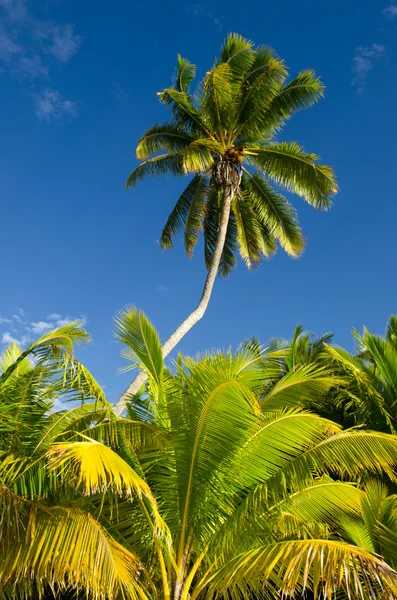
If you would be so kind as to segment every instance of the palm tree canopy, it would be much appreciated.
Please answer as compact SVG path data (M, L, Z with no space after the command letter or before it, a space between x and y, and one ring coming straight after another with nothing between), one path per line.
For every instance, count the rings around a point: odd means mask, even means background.
M237 247L247 267L256 267L262 258L273 256L278 243L290 256L298 256L303 250L304 242L294 209L278 188L295 193L317 209L327 210L338 187L331 167L320 164L317 155L305 152L296 142L281 142L275 137L295 111L309 107L322 97L324 86L312 70L305 70L289 81L287 67L271 48L264 46L254 47L252 42L237 34L230 34L225 41L220 57L206 74L195 92L191 91L197 67L179 56L175 84L158 94L160 101L172 110L172 121L149 128L139 141L136 152L141 163L133 170L127 181L127 187L132 187L145 176L169 173L176 176L192 174L193 178L184 190L171 213L161 235L160 244L163 249L172 247L175 236L183 230L186 252L190 258L201 233L204 232L206 265L210 265L217 237L224 186L232 184L234 197L219 274L225 277L235 265Z

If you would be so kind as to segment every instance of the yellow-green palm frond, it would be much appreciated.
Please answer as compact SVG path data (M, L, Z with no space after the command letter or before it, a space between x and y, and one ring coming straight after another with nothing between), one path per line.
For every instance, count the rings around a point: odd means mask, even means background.
M135 358L131 368L135 368L138 364L143 366L147 372L160 387L164 370L164 364L161 347L161 342L157 332L144 313L132 306L127 306L117 314L115 320L116 328L115 333L117 340L130 348L133 353L130 358Z
M69 481L88 495L106 492L110 490L122 495L131 496L135 494L139 497L145 496L155 503L148 486L119 455L110 448L99 442L87 438L85 441L73 442L57 442L51 445L48 451L49 467L60 471L59 477Z
M17 586L17 589L28 590L33 579L42 596L46 585L62 590L72 588L95 599L105 599L118 598L120 594L132 599L145 597L145 590L148 584L142 571L140 560L111 537L103 527L88 513L79 509L65 506L49 506L27 501L3 490L0 494L2 509L2 514L7 514L8 518L3 522L0 534L0 544L2 551L0 562L0 578L3 584Z
M18 369L20 365L25 359L31 355L41 361L49 360L59 358L65 350L72 354L76 344L87 343L90 339L88 334L78 321L73 321L63 326L55 329L48 332L31 344L23 351L18 354L15 352L15 360L9 364L0 377L0 386Z
M281 593L281 597L300 595L306 590L312 590L316 598L324 597L330 600L337 591L345 591L351 599L359 600L372 594L372 597L390 599L397 598L397 573L382 560L365 550L340 541L316 539L283 541L243 553L218 570L209 583L209 587L213 594L227 593L235 597L239 594L244 594L247 587L255 592L263 594L265 598L271 598L273 594Z
M327 367L315 363L299 366L287 373L273 385L267 388L263 395L262 406L264 411L269 411L280 408L299 407L306 407L310 401L314 405L316 400L321 401L326 393L332 388L346 382L344 378L333 375Z

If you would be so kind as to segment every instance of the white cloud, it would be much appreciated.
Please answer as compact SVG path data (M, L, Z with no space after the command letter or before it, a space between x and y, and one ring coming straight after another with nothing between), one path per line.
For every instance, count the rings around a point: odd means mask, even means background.
M20 48L15 42L9 34L3 29L0 32L0 61L9 62L16 55L20 53Z
M46 318L51 321L55 321L62 318L62 315L61 315L57 313L52 313Z
M68 317L63 319L58 319L56 322L56 326L58 327L62 327L68 324L74 320Z
M21 337L17 338L13 336L10 332L7 331L2 334L1 339L1 343L6 344L16 343L23 347L27 346L32 340L31 339L29 335L22 335Z
M0 325L3 324L12 324L12 319L11 319L0 317Z
M18 340L12 336L10 332L6 331L7 332L4 332L2 336L1 341L4 344L10 344L14 342L19 343L19 340Z
M31 83L41 79L50 79L51 68L58 62L66 64L77 51L82 41L82 37L76 33L72 24L56 23L48 19L38 18L32 15L28 10L26 0L0 0L0 67L19 79L24 86L28 85L32 90ZM41 120L48 121L58 119L62 116L75 116L76 112L74 101L60 99L59 93L52 90L44 90L38 93L36 82L33 97L38 96L44 104L40 110L40 101L36 99L36 114ZM57 94L57 98L52 101L53 107L48 109L48 91Z
M41 335L44 331L50 330L53 326L53 324L45 321L39 321L37 322L33 322L30 324L32 333L35 334Z
M43 64L43 61L39 55L34 55L30 57L28 56L21 56L16 62L13 67L13 72L21 74L31 79L47 78L49 74L49 69L48 65Z
M44 121L58 120L63 117L67 116L71 118L76 117L77 113L77 107L75 102L63 98L58 91L51 89L47 89L39 94L34 94L36 106L35 108L35 112L38 118Z
M354 76L351 84L356 87L358 93L363 93L367 78L375 63L386 57L386 49L383 45L373 44L369 46L361 46L356 49L355 55L353 61L353 69L352 69Z
M168 291L168 287L165 286L161 284L159 285L155 288L156 293L157 292L166 292Z
M24 0L0 0L0 7L3 8L7 16L10 21L19 21L25 18L28 14L28 12Z
M67 25L53 27L49 37L52 38L52 42L49 48L50 53L63 63L66 63L77 51L82 41L82 37L74 33L74 26L70 24L65 24Z
M391 4L382 11L388 18L393 19L396 17L397 17L397 4Z
M41 336L49 330L64 326L77 319L58 313L52 313L44 320L33 321L31 322L21 318L18 314L14 314L11 318L5 317L0 317L0 329L2 324L7 331L0 332L0 343L7 344L14 342L18 343L23 347L27 346L34 339ZM82 314L78 320L84 325L88 319ZM17 311L24 317L26 312L18 307Z

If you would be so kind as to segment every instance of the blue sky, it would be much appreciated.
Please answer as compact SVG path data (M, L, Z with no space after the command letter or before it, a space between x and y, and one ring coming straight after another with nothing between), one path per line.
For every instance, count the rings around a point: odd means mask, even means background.
M298 114L283 132L282 139L295 139L335 168L341 190L330 213L318 213L294 197L307 242L307 250L297 262L281 254L251 273L240 264L228 280L218 280L207 315L181 343L180 350L192 354L213 347L236 347L241 340L255 334L264 342L274 336L289 337L297 323L316 333L335 331L335 341L352 349L351 329L364 326L382 334L388 316L397 310L396 246L395 225L397 218L396 185L397 5L387 0L282 1L256 0L244 4L235 0L194 3L175 1L161 2L49 0L0 0L1 261L0 336L3 345L12 338L27 342L52 324L80 316L85 320L93 342L78 354L106 389L110 400L115 400L130 378L115 373L123 363L112 334L112 319L117 310L131 302L142 308L157 326L164 340L197 303L205 275L201 245L190 262L185 255L181 241L172 250L162 254L157 242L166 217L186 182L158 179L141 183L133 192L124 190L125 179L136 163L134 151L137 139L146 127L167 118L166 109L159 104L155 93L171 84L178 52L197 64L201 75L210 67L227 32L235 30L256 42L272 45L294 73L312 66L327 86L325 99L308 111Z

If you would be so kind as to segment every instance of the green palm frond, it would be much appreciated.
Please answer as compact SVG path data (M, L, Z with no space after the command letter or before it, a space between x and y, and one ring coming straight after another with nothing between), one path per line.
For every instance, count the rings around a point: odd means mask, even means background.
M318 156L305 153L299 145L295 143L282 142L277 144L273 144L263 148L254 148L255 155L249 155L249 161L286 189L301 196L310 204L319 209L326 210L330 207L332 200L338 189L331 167L318 164Z
M190 136L179 127L171 123L165 123L161 125L156 125L146 131L143 137L139 140L136 151L137 158L141 160L145 160L162 151L173 153L183 151L194 139Z
M204 199L204 194L207 188L208 182L206 178L197 174L184 190L174 208L169 216L166 224L162 232L160 240L160 245L162 249L173 248L173 238L185 227L190 208L194 202L199 203Z
M173 152L160 155L146 160L136 167L129 176L126 183L126 188L134 187L138 181L148 176L152 176L170 173L175 176L181 176L185 174L183 167L183 162L182 155L177 152Z
M291 117L293 113L299 110L308 108L324 96L324 87L320 78L316 76L313 70L309 69L301 72L293 79L281 87L272 101L268 111L268 120L269 133L278 131L283 125L285 121Z
M206 74L203 85L203 90L202 109L205 120L209 125L212 131L216 131L223 145L225 141L225 133L233 115L231 114L233 105L233 92L232 83L233 73L231 65L227 63L220 63Z
M238 77L240 79L242 78L254 63L256 54L253 48L253 43L237 33L230 33L227 37L221 50L220 61L222 63L227 63L231 68L234 78Z
M291 256L298 256L304 250L304 241L301 230L298 223L295 210L283 196L275 192L262 176L258 172L251 176L248 172L243 174L242 187L242 192L243 198L249 200L261 223L269 233L271 237L278 241L282 248Z
M232 206L232 210L235 218L237 230L237 239L241 257L249 269L257 266L264 255L268 257L275 252L276 248L275 244L265 244L266 235L250 202L245 200L244 196L240 199L234 199Z
M160 339L157 332L144 314L133 306L128 306L116 315L115 321L116 325L116 339L131 348L136 358L137 363L143 366L147 372L156 382L160 387L164 368ZM137 364L133 364L133 369L136 365Z
M209 131L201 114L193 105L190 98L185 92L179 91L173 88L169 88L158 94L161 103L171 107L174 120L176 125L183 128L190 133L202 137L208 136L214 138Z
M190 85L195 76L196 72L196 66L185 59L179 54L178 54L177 58L178 62L176 78L176 87L178 91L183 92L189 92Z
M199 175L197 184L190 205L186 218L185 232L184 237L185 247L188 257L192 257L193 250L197 243L203 227L203 222L206 206L206 196L208 184L206 175Z

